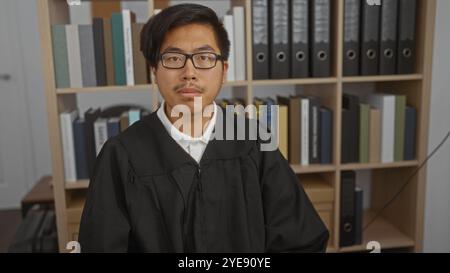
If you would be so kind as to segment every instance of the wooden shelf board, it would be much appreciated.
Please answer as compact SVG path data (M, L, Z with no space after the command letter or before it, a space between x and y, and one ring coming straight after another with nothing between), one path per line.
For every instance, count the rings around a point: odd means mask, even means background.
M316 173L329 172L331 172L335 170L337 168L333 165L312 165L308 166L296 165L291 165L291 167L296 174Z
M343 82L346 83L369 82L377 82L398 81L407 81L422 80L424 75L420 74L410 74L408 75L388 75L366 76L343 77Z
M410 247L414 247L415 241L403 233L385 219L380 216L363 232L363 244L361 245L340 248L338 252L356 252L367 251L366 246L368 242L374 241L378 241L381 246L381 250L386 249L403 248ZM366 211L363 218L364 220L364 226L372 219L374 215L374 211Z
M128 92L143 91L147 91L152 89L152 84L145 84L147 85L121 86L107 86L93 87L71 88L61 88L55 89L58 95L74 94L81 93L88 93L111 92ZM247 86L249 82L245 81L237 81L233 82L226 82L223 87L243 86Z
M148 85L123 86L111 86L93 87L71 88L62 88L56 89L57 94L66 94L87 93L112 92L129 92L147 90L151 90L152 86L152 85L148 84Z
M340 166L340 170L346 171L349 170L360 170L379 169L396 168L411 167L418 166L420 162L416 161L403 161L405 162L384 163L371 163L363 164L359 163L349 164L344 164Z
M226 83L222 86L226 87L241 86L248 86L249 84L249 82L247 81L233 81L229 82L224 82Z
M274 80L253 80L252 83L253 86L264 86L283 85L303 85L324 84L330 84L337 83L337 78L306 78L304 79L296 79Z
M66 182L65 187L65 188L69 190L76 189L84 189L88 188L89 182L89 180L79 180L75 182Z

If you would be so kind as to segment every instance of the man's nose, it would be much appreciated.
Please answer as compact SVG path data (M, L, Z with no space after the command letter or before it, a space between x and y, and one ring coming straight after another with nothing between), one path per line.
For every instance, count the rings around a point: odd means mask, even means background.
M186 80L191 80L196 79L196 72L197 72L195 67L194 66L192 58L191 58L189 59L188 59L185 65L183 73L183 79Z

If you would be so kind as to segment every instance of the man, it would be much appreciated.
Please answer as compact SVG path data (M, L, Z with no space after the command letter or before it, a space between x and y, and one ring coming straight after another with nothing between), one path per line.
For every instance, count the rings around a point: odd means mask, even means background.
M82 252L296 252L316 252L325 250L329 234L289 165L279 151L261 151L261 140L226 140L212 139L212 135L220 130L215 127L223 118L226 122L237 117L224 114L213 102L226 79L230 43L225 29L211 9L197 4L182 4L167 8L149 20L141 34L141 49L149 64L164 101L158 111L131 126L124 132L106 143L98 157L90 184L81 222L79 239ZM193 123L176 127L177 107L191 112L187 119ZM202 115L203 109L212 106L212 115ZM195 127L195 120L200 120L201 130L189 130ZM201 99L201 110L193 103Z

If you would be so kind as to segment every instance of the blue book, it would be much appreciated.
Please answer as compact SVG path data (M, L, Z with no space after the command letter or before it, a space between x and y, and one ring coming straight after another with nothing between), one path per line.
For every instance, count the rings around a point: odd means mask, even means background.
M75 152L76 168L76 172L77 180L89 179L89 175L88 160L86 152L85 124L85 120L82 118L77 118L73 123L74 144Z
M130 126L134 123L140 120L140 110L138 109L130 109L129 112L129 126Z
M320 121L319 128L320 145L319 143L320 151L320 164L332 164L332 151L333 121L333 115L331 110L322 106L320 109Z
M107 122L107 129L108 139L117 135L120 133L120 118L116 117L112 117L114 118L109 118Z

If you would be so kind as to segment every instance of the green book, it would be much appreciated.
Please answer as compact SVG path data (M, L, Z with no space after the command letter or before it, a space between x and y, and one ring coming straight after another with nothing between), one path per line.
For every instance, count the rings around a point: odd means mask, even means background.
M369 163L369 142L370 120L370 108L369 104L362 104L362 102L359 106L360 113L359 136L359 153L360 163Z
M68 58L67 43L66 36L65 25L52 25L52 37L53 55L55 76L56 86L58 88L70 88L70 78Z
M112 42L113 52L113 59L115 82L116 85L126 85L125 62L124 36L123 31L123 20L121 12L117 12L112 14L111 21Z
M394 161L398 162L404 160L404 148L405 126L405 122L406 100L406 96L400 95L395 97L396 104L395 111L395 130L394 153Z

